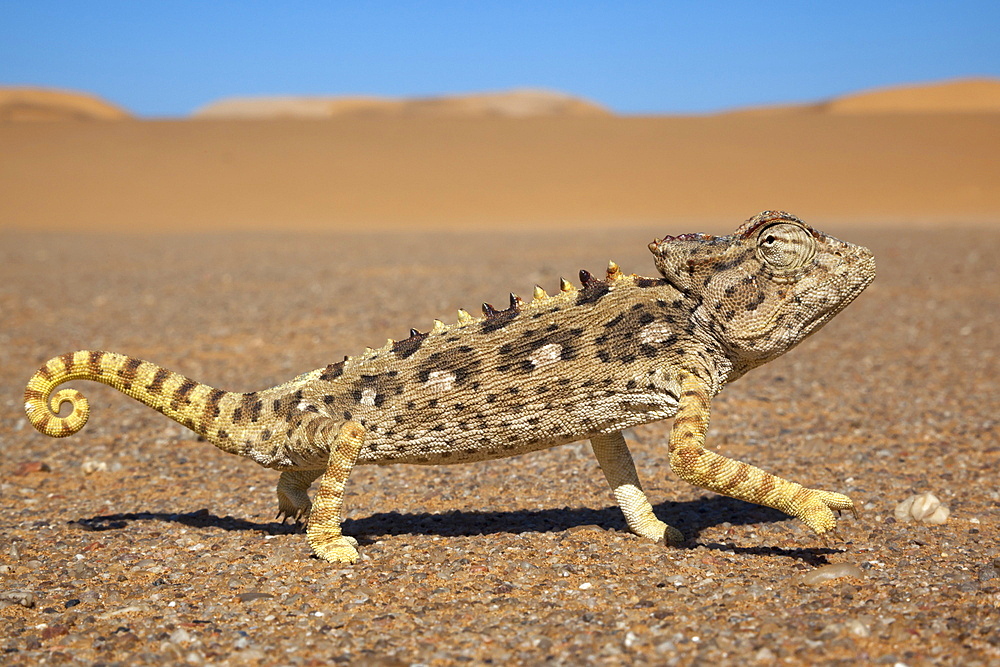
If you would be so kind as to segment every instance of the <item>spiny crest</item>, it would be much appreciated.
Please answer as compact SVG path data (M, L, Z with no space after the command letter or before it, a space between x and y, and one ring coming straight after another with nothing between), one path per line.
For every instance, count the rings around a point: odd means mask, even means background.
M438 319L434 320L430 332L424 333L414 328L410 329L408 338L397 341L389 338L379 350L368 347L357 357L345 356L344 362L366 360L390 351L405 356L413 352L427 335L444 333L455 327L463 327L472 324L490 321L500 317L510 318L518 314L525 306L525 302L516 294L510 292L508 308L500 309L488 303L482 303L483 316L479 318L474 317L464 309L457 310L457 321L455 325L449 325ZM627 278L638 278L634 274L629 276L624 275L616 262L609 261L605 279L598 279L585 269L579 272L583 290L591 289ZM560 293L552 297L541 287L535 284L532 299L527 308L554 299L563 299L579 293L578 288L564 278L560 278Z

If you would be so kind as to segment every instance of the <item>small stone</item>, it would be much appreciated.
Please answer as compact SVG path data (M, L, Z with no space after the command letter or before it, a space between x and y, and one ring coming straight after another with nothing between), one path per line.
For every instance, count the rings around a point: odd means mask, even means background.
M763 647L754 654L754 661L759 663L770 664L774 664L778 658L768 647Z
M863 621L859 619L850 619L843 624L843 627L851 634L858 637L866 638L871 636L871 631L869 626Z
M583 525L572 526L566 529L566 533L574 533L586 531L604 532L604 529L600 526L593 524L587 524Z
M801 582L807 585L815 585L843 577L854 577L862 580L865 576L863 570L854 565L845 563L839 563L822 566L804 574L801 578Z
M191 641L191 635L184 628L178 628L170 634L170 641L176 644L185 644Z
M252 591L237 595L237 599L245 603L254 601L260 599L270 599L275 597L274 595L257 591Z
M254 648L248 648L232 654L237 661L237 664L250 664L262 662L268 657L262 650Z
M108 469L108 465L105 461L86 460L81 465L81 470L84 474L89 475L95 472L106 472Z
M22 476L34 473L45 472L50 472L51 470L50 466L46 463L41 461L30 461L28 462L22 462L16 466L13 472L14 476Z
M30 608L34 606L35 602L34 594L29 591L6 591L4 592L0 592L0 601L8 601L13 602L25 607Z
M897 520L904 522L915 521L926 524L939 525L946 522L950 514L950 510L931 492L911 496L900 503L894 508L894 515Z
M78 579L88 579L95 576L96 572L94 569L82 561L78 561L68 568L71 574Z
M676 645L672 642L668 640L660 643L656 645L655 649L657 653L664 654L676 653Z

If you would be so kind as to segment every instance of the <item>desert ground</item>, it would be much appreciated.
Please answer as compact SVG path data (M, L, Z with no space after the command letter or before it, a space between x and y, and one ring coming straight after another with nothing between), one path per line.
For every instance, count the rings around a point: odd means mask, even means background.
M0 520L0 663L12 665L63 664L667 664L1000 665L1000 399L997 329L1000 310L1000 113L897 110L889 113L755 112L697 118L399 118L72 121L0 124ZM862 511L840 520L839 537L824 541L786 515L687 486L670 472L665 445L669 421L627 433L641 478L658 515L689 537L678 549L631 536L586 442L501 461L442 467L357 467L348 482L346 532L359 538L362 561L349 567L313 559L302 532L274 520L276 473L215 449L165 417L101 384L75 382L91 401L91 422L77 435L57 441L35 433L23 414L23 384L48 357L77 349L106 349L139 356L226 390L259 390L429 324L542 285L551 292L583 267L597 274L613 258L626 272L655 273L646 245L653 237L695 231L726 233L763 208L787 208L821 229L875 251L879 277L857 301L797 349L728 386L714 401L709 447L807 485L850 494ZM900 501L930 491L951 510L943 525L901 521L893 513Z

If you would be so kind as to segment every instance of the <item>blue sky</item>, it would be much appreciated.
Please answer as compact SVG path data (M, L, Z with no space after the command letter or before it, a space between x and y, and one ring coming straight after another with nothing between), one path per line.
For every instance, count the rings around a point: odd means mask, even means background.
M1000 1L812 2L687 2L663 0L652 2L439 1L405 2L151 1L106 1L0 0L0 85L29 85L75 89L95 93L144 116L182 116L215 99L232 96L298 94L411 96L535 87L559 90L589 98L622 113L693 113L747 105L815 100L867 88L956 77L1000 76Z

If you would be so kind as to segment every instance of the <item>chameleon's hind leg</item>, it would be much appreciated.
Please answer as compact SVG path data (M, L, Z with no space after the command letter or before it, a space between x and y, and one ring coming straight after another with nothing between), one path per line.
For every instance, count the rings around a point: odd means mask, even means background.
M599 434L591 437L592 448L626 520L630 530L641 537L674 545L679 544L685 539L680 532L657 518L640 484L631 454L621 432L606 434Z
M301 524L307 521L312 505L307 492L312 483L323 474L324 469L316 469L312 470L288 470L282 471L277 484L278 511L277 518L284 522L290 518L297 524Z
M307 539L316 556L326 561L353 563L359 558L355 540L344 536L341 531L344 492L346 481L355 464L366 434L365 429L355 422L347 421L342 426L331 448L328 464L320 479L319 489L313 501L307 528Z

